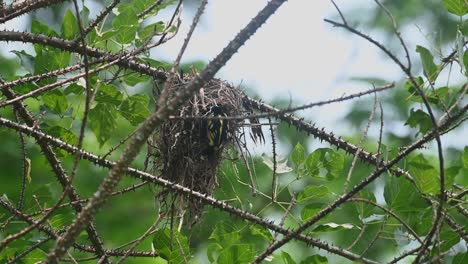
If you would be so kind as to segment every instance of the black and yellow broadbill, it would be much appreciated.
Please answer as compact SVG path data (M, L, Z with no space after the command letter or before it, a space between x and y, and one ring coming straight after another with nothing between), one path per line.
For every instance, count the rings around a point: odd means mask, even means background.
M227 141L228 120L218 119L208 119L206 125L206 137L208 145L207 150L207 154L208 158L213 158L216 153L218 152L221 145ZM224 112L222 108L218 106L212 106L207 114L208 117L225 117L227 116Z

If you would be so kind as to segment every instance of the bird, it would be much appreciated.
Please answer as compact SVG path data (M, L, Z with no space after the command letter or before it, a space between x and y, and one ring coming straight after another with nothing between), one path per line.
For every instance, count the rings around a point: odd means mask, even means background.
M214 160L215 156L219 151L220 148L227 140L228 120L220 119L208 119L205 126L206 131L205 132L207 145L206 152L209 160ZM211 107L209 111L207 112L206 116L211 117L225 117L227 116L223 109L219 106L216 105Z

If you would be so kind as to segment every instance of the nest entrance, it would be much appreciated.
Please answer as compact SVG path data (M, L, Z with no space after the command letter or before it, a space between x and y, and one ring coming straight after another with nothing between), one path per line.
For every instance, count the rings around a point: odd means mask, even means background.
M239 120L224 120L225 137L214 151L209 144L208 133L210 119L197 119L192 117L211 117L214 108L220 109L227 116L239 116L243 112L242 99L242 91L238 88L231 87L218 80L212 80L207 84L182 107L176 115L177 119L170 119L163 123L154 135L153 140L155 147L153 155L154 159L154 166L153 173L161 176L172 182L178 183L195 191L211 195L216 185L216 174L223 157L222 153L227 146L237 141L239 124ZM203 205L198 201L177 193L170 193L163 190L159 196L161 205L165 204L175 217L182 217L188 212L188 221L193 222L199 217Z

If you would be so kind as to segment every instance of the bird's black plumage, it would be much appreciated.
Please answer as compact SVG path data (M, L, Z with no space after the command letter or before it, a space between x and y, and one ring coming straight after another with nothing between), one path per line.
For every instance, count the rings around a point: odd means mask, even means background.
M204 132L205 140L207 143L206 153L209 159L213 159L218 152L220 148L227 140L228 120L218 119L207 119L202 129ZM211 117L218 117L227 116L223 109L219 106L212 106L208 112L207 112L206 116Z

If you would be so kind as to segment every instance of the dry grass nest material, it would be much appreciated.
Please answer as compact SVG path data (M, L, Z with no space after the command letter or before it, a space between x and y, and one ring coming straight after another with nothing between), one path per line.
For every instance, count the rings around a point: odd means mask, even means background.
M207 123L208 119L197 119L192 117L209 117L210 109L215 106L221 108L226 116L240 116L245 110L242 103L242 92L239 88L231 87L218 80L212 80L207 84L182 107L178 111L176 115L177 119L172 119L163 123L153 139L155 146L156 153L154 154L155 160L156 175L161 175L168 180L182 185L195 191L207 194L212 194L217 182L216 177L218 166L223 158L223 152L228 145L233 145L238 141L240 120L222 120L227 123L227 136L214 155L208 155ZM161 204L165 204L168 210L172 210L172 216L181 217L188 211L188 221L193 222L200 216L202 206L201 202L187 196L162 190L160 197Z

